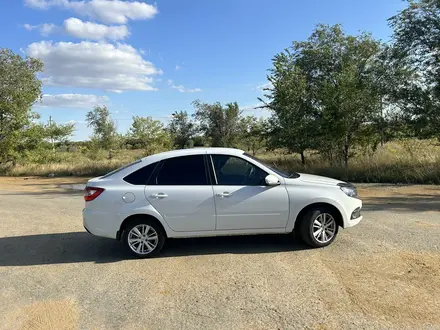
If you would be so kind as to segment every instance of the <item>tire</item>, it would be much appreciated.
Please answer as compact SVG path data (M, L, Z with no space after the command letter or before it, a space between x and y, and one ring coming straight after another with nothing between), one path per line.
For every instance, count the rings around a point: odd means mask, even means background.
M339 227L336 220L337 217L332 210L322 207L312 209L306 213L304 215L300 222L299 233L300 238L308 245L317 248L328 246L334 241L337 235ZM323 234L323 228L325 229Z
M131 254L139 258L147 258L157 256L160 252L165 242L166 238L163 228L154 221L153 220L140 218L129 223L124 230L122 240L125 247Z

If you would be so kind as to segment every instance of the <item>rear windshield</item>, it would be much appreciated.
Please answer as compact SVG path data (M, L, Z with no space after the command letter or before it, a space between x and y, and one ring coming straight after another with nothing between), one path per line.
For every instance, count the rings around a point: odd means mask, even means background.
M119 168L108 173L106 175L102 176L102 178L106 178L111 176L119 172L132 166L141 162L143 160L138 160L134 162Z

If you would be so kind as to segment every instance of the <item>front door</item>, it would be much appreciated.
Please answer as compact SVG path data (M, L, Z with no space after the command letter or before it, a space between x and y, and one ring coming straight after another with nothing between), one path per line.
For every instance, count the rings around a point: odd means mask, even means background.
M173 231L184 232L189 232L215 230L215 205L212 186L210 185L205 167L205 162L204 155L192 155L165 159L160 163L156 174L153 175L145 189L145 195L147 199L156 209L162 216Z
M276 186L266 186L265 183L266 172L242 158L234 156L224 155L210 155L212 160L217 184L213 186L214 190L216 205L217 222L216 229L221 230L258 229L281 228L286 227L289 213L289 201L287 192L283 184Z

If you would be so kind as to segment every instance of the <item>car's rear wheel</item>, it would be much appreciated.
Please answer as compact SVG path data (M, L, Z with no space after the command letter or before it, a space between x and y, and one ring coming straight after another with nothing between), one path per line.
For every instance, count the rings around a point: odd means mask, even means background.
M302 240L307 244L313 247L323 247L332 243L337 235L339 226L336 220L336 216L333 211L326 208L317 208L311 210L304 214L303 218L301 220L299 233Z
M162 228L153 221L149 219L140 219L130 223L125 229L123 235L123 242L129 252L140 258L145 258L154 256L158 254L164 245L166 237Z

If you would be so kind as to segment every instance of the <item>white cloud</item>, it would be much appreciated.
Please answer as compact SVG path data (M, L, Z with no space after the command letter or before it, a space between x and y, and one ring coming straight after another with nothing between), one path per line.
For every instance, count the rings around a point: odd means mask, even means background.
M184 93L187 92L200 92L203 91L199 88L189 89L186 88L182 85L175 85L173 81L174 80L169 79L167 82L170 87L171 85L171 88L176 89L180 92Z
M80 15L87 16L105 23L125 24L129 20L143 20L153 18L158 12L157 7L143 2L135 1L107 0L85 0L81 1L63 0L24 0L27 6L39 9L47 9L51 7L56 7L71 10Z
M171 82L171 88L176 89L180 92L184 93L187 92L191 92L189 93L196 92L200 92L203 91L199 88L189 89L186 88L182 85L176 85L172 84L172 80Z
M53 24L49 24L45 23L40 25L35 25L25 24L24 27L29 31L37 29L44 36L54 33L62 33L81 39L98 40L98 41L107 39L115 41L123 39L130 35L128 28L125 25L111 26L89 22L83 22L82 20L72 17L64 21L63 27L59 27Z
M78 43L64 42L54 43L46 41L40 41L29 45L26 50L26 54L31 57L40 58L44 63L44 72L41 78L44 84L50 86L67 86L87 88L95 88L118 92L126 90L135 90L152 91L157 89L152 86L153 80L151 76L163 73L150 62L144 60L137 50L128 44L119 44L97 43L85 41Z
M24 27L29 31L35 30L37 29L40 33L41 35L46 36L52 33L59 27L55 26L57 25L44 23L45 24L36 25L24 24Z
M64 108L84 108L91 109L93 106L98 105L108 104L110 99L106 96L101 96L90 94L58 94L54 95L48 94L44 94L42 98L42 102L34 105L37 107L41 107Z
M262 117L266 118L270 116L271 112L266 108L263 108L264 104L260 102L260 103L253 104L241 106L239 107L241 111L247 115L253 115L257 117Z
M176 65L175 69L176 71L180 69L181 67L178 65Z
M46 9L51 6L56 2L55 1L45 0L25 0L25 5L30 7L42 9Z
M273 84L270 82L263 84L257 86L255 89L258 90L264 91L264 90L269 88L273 88Z
M244 112L260 110L264 110L265 109L261 108L263 105L263 103L257 103L255 104L240 106L240 110Z
M75 18L69 18L64 21L64 31L71 36L78 38L84 39L97 40L105 40L103 39L118 40L123 39L130 34L127 27L125 25L115 26L108 26L100 24L89 22L83 22L82 20Z
M72 124L76 126L77 125L84 125L87 123L84 121L70 120L66 122L61 123L64 124Z

